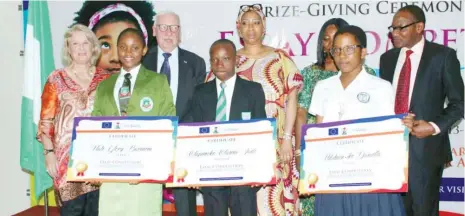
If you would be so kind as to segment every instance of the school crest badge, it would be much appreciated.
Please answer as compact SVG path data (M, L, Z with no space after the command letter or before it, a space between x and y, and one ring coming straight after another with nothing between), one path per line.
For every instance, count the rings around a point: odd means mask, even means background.
M140 109L145 112L148 112L152 110L153 108L153 100L149 97L143 97L140 101Z

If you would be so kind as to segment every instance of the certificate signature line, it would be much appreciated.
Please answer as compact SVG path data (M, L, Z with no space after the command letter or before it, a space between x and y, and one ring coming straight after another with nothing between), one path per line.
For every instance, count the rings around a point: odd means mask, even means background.
M274 132L272 131L261 131L259 132L252 132L240 133L222 134L203 135L182 136L179 136L176 138L181 139L200 138L218 137L225 137L242 136L252 135L267 134Z
M372 133L356 135L345 136L333 137L322 138L312 139L307 139L304 141L309 142L321 141L332 140L344 139L353 138L365 137L374 136L390 135L395 134L402 134L405 132L403 131L389 131L391 132L386 132Z
M80 133L171 133L174 131L172 130L78 130L75 132Z

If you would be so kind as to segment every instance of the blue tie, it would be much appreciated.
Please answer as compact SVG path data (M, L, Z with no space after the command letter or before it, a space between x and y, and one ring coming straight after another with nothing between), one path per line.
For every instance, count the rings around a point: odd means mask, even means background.
M164 61L162 65L160 73L163 74L165 74L167 78L169 85L170 83L171 74L169 62L169 58L171 55L171 53L163 53L164 59Z

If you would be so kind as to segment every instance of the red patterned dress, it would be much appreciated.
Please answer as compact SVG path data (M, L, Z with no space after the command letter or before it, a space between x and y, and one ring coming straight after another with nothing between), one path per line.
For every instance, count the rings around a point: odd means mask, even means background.
M38 141L41 142L43 135L51 139L53 143L58 165L58 177L54 179L54 187L57 193L56 194L60 196L57 200L62 202L71 200L83 194L99 189L89 184L81 183L66 183L66 174L69 158L69 151L71 140L74 117L90 116L93 107L95 91L99 83L111 75L111 74L99 68L97 68L88 89L84 89L67 75L65 69L57 69L50 74L44 87L41 99L42 102L37 136Z
M244 79L260 83L265 93L266 103L265 107L268 118L275 118L277 122L278 137L281 138L284 133L286 104L288 95L293 91L299 91L303 82L302 77L298 69L292 60L284 50L276 49L275 51L259 59L252 59L245 56L238 55L239 60L236 66L236 71L239 76ZM271 215L275 216L292 215L298 215L299 203L299 198L297 190L297 186L299 177L295 162L294 156L290 163L279 163L278 168L278 181L276 186L269 186L264 189L264 196L261 196L261 191L257 196L260 215ZM279 151L282 140L279 139L277 145L277 155L279 159ZM212 72L207 77L207 81L215 79ZM293 146L293 151L295 151L294 136L292 140Z

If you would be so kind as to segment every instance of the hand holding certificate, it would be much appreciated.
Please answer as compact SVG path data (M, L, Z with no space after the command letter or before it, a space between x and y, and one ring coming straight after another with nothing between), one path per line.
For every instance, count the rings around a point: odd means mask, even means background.
M408 130L402 123L403 115L396 115L328 123L307 125L303 126L302 145L301 174L299 184L299 190L300 194L331 193L366 193L389 192L405 192L407 188L408 176Z
M260 120L253 120L232 122L180 124L178 128L178 136L176 146L176 150L174 174L173 184L167 184L167 187L227 186L242 185L272 184L276 183L275 171L276 159L276 123L274 119L262 119Z
M74 127L67 174L67 181L89 181L112 182L151 182L162 183L171 181L172 176L171 165L174 152L175 134L175 130L177 126L177 117L84 117L82 118L75 118L75 125Z

